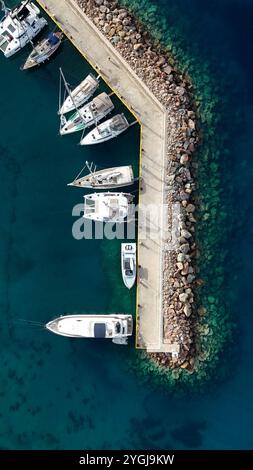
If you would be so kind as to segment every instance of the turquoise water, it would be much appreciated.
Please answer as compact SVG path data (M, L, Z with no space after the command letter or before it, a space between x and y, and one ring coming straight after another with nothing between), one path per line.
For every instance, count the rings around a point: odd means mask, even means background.
M252 243L251 187L252 171L252 109L253 97L251 79L252 65L250 58L252 1L231 1L170 0L151 2L165 5L169 23L180 27L181 46L194 54L200 64L207 61L214 76L227 84L224 94L218 96L218 106L223 112L219 129L221 139L226 134L227 153L222 153L223 184L222 201L231 217L225 244L229 255L224 261L226 280L223 296L239 326L236 333L235 356L227 379L217 385L212 382L204 395L188 393L187 400L153 389L150 383L143 383L128 368L128 360L135 355L132 343L124 349L107 342L78 341L57 337L40 328L28 326L19 319L44 322L56 315L68 312L134 311L134 292L129 295L121 284L118 243L89 240L75 241L72 236L72 207L82 201L82 191L65 186L89 159L101 166L132 162L137 173L139 132L136 126L117 140L91 149L78 147L78 135L59 137L57 120L59 65L63 67L69 79L76 83L91 69L67 41L50 63L36 71L27 74L19 70L28 50L9 60L0 57L1 112L0 116L1 136L0 146L1 194L0 282L1 298L0 447L12 449L139 448L253 448L251 428L253 414L251 365L253 354L251 335L252 321L251 315ZM120 110L122 106L115 98L115 103ZM216 266L214 259L209 270Z

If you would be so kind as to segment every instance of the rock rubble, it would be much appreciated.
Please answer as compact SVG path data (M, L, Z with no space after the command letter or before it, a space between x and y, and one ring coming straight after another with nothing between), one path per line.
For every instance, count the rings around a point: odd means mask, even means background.
M116 0L76 0L79 6L124 58L135 72L167 110L167 147L166 198L171 214L168 218L169 234L172 229L172 212L174 204L180 204L180 212L178 246L165 252L163 262L163 296L164 338L165 342L177 343L180 347L180 352L178 356L173 358L171 354L163 353L151 354L152 358L163 366L181 367L190 371L194 368L194 318L196 314L195 297L196 286L200 284L196 278L195 267L196 250L195 235L195 217L194 192L195 188L194 173L194 167L192 163L192 156L198 143L197 123L191 93L191 84L188 78L175 69L173 59L154 42L144 28L126 9L119 6Z

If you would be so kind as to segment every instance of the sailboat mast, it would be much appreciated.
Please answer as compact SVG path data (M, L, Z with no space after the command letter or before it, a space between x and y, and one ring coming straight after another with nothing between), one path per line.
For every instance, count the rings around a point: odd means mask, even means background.
M95 173L96 169L96 165L93 164L93 162L91 162L91 165L87 160L85 163L87 168L91 174L94 173ZM94 167L92 166L94 165Z
M94 172L92 171L93 163L92 161L90 165L88 161L86 161L85 164L90 173Z

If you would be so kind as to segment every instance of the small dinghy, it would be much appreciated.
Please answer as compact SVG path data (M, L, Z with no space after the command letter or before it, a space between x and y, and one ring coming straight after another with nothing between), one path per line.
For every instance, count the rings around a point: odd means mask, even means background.
M122 243L121 246L121 268L123 281L125 285L128 289L132 288L135 282L136 276L136 243Z
M45 38L36 45L21 69L24 70L30 69L43 63L51 57L56 51L59 47L62 41L63 33L59 32L52 32Z

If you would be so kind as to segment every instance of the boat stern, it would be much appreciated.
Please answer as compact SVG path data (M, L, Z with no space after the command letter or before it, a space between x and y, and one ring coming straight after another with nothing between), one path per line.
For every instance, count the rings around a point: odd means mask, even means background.
M29 2L29 4L27 6L28 10L35 15L39 15L40 14L40 10L38 6L33 3L35 2Z
M132 336L133 332L133 318L130 314L126 320L127 328L127 336Z

